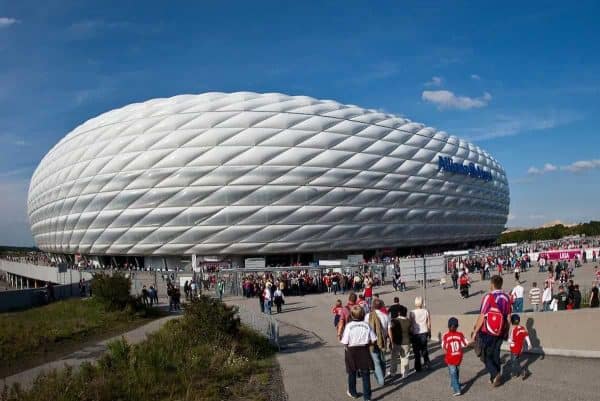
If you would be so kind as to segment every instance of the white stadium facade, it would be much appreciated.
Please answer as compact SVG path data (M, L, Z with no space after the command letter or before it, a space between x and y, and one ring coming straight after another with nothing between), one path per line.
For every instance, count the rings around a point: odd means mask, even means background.
M29 189L28 210L32 232L39 249L56 254L147 258L201 255L241 260L246 256L300 255L311 260L321 254L340 254L446 245L484 244L495 240L505 227L509 208L509 188L504 170L493 157L477 146L446 133L400 117L332 101L273 93L238 92L184 95L132 104L103 114L78 126L50 150L34 172Z

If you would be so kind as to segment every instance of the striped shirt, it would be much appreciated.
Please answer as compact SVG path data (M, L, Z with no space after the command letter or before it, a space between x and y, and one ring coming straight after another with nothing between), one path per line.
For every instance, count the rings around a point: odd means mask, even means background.
M533 305L539 305L540 303L541 294L541 290L539 287L535 287L530 289L529 294L530 303Z

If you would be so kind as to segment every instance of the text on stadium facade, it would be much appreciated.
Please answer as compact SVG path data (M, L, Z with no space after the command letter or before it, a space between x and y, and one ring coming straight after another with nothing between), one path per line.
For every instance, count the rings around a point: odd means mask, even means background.
M454 173L456 173L488 181L492 181L492 176L491 172L484 170L480 167L471 162L470 164L466 165L454 162L451 157L446 157L438 156L438 169Z

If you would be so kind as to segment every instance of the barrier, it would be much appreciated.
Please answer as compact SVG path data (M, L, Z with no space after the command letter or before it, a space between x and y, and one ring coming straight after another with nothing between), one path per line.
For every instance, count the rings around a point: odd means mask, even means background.
M69 269L64 273L59 273L58 267L43 266L11 261L0 259L0 270L18 276L44 282L51 282L57 284L61 284L78 283L82 279L86 281L91 279L92 275L90 273L79 271L80 270Z
M240 317L240 321L245 325L250 327L254 330L266 337L269 341L279 349L279 327L276 319L269 315L251 311L241 306L237 306L238 310L238 316Z
M551 312L521 313L521 324L527 328L535 353L544 353L549 355L578 356L600 358L600 344L597 340L600 315L600 308L587 308L578 310ZM467 315L432 315L432 338L436 339L448 330L447 325L449 317L456 317L459 321L459 328L466 336L470 336L473 327L478 317L477 313Z
M39 288L35 289L28 289L4 291L0 292L0 312L5 312L25 309L44 305L48 303L48 296L47 289L43 288ZM79 290L78 283L73 284L59 285L53 286L54 296L55 300L65 299L79 296ZM87 281L85 285L89 285Z

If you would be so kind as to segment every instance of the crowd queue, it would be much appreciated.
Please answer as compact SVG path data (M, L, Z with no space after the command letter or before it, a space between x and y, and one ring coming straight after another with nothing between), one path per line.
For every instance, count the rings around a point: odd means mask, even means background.
M378 296L367 291L370 287L368 282L360 293L350 292L345 304L339 299L332 308L333 322L339 340L345 347L345 362L347 377L347 395L352 398L358 398L357 379L361 378L363 400L371 400L371 371L379 385L385 385L390 378L395 378L399 369L400 379L405 378L409 371L409 358L411 351L414 356L414 368L416 372L432 369L427 346L431 336L431 317L421 297L415 297L413 310L399 303L399 298L395 297L392 304L387 307ZM495 274L490 280L490 291L483 297L479 315L471 334L467 336L460 332L458 319L453 317L448 320L448 331L440 338L448 369L450 385L454 396L462 395L460 372L464 349L472 346L483 362L493 386L502 385L500 347L503 341L509 341L511 358L508 366L514 376L527 377L530 373L520 360L525 344L532 348L527 331L520 323L520 315L513 310L510 295L503 291L503 277ZM390 362L386 372L387 358Z

